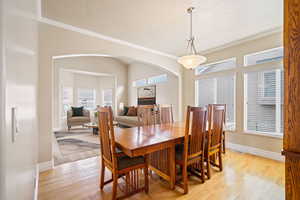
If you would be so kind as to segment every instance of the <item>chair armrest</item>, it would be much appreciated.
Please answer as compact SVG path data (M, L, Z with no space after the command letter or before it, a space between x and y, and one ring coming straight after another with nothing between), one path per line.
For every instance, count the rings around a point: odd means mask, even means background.
M89 118L90 120L90 111L85 109L84 108L83 113L84 116Z
M67 113L67 119L68 119L72 118L73 112L72 114L72 110L68 110Z

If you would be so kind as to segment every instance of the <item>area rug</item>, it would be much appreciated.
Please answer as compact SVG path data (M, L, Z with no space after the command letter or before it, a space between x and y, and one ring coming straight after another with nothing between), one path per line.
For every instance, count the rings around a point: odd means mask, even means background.
M54 134L56 141L54 145L54 165L56 166L65 163L72 162L85 159L92 157L98 156L100 151L100 144L98 136L92 134L92 130L88 129L82 130L76 130L66 131L68 130L56 131Z

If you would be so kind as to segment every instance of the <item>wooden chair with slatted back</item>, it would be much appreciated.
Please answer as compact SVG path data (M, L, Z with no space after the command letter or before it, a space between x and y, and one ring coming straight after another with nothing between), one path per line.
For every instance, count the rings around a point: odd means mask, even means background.
M174 122L173 113L173 109L172 104L159 104L158 107L159 119L159 123L164 124L168 123L172 123Z
M207 144L205 148L205 158L207 165L207 175L209 180L211 176L211 165L218 167L221 171L223 170L222 157L222 141L223 129L223 125L225 114L226 107L223 105L209 105L208 122ZM218 165L216 159L210 159L213 157L215 158L216 155L218 158Z
M222 142L222 148L224 155L226 152L226 147L225 140L226 142L225 138L226 134L225 133L225 129L224 129L225 127L223 127ZM226 110L227 112L226 108L227 108L226 104L209 104L208 106L210 107L210 105L213 106L224 106L225 108L224 118L223 125L225 126L226 122Z
M205 180L204 165L204 151L206 130L207 114L207 109L204 107L192 107L188 106L186 119L185 130L184 145L176 145L176 164L181 166L182 174L183 184L177 182L176 184L184 189L184 194L188 193L188 177L187 170L188 166L191 166L190 171L195 175L200 178L201 178L202 182L206 181Z
M127 197L143 190L148 193L149 182L148 181L148 171L147 160L142 156L132 158L127 156L119 150L116 147L114 135L113 118L112 111L111 107L102 107L98 108L99 130L99 135L101 147L101 169L100 184L100 188L103 189L104 185L108 183L113 182L112 193L112 198L113 200ZM125 186L122 191L126 194L118 198L117 197L117 187L119 178L123 178L125 181ZM109 169L112 173L112 179L104 182L105 172L105 167ZM142 169L144 172L144 185L139 177Z
M137 109L137 113L139 125L141 126L154 125L158 123L157 120L158 117L157 113L157 109L156 105L139 105Z
M149 154L149 165L150 173L152 176L152 171L156 172L157 174L161 174L161 172L162 172L166 174L170 173L169 170L170 170L168 165L166 165L159 161L164 160L166 164L167 163L171 163L169 161L170 157L169 154L170 149L169 148L165 148L167 149L160 150ZM154 117L157 119L157 123L162 124L174 123L173 116L172 105L170 104L161 104L157 106L157 112L155 112L158 116Z

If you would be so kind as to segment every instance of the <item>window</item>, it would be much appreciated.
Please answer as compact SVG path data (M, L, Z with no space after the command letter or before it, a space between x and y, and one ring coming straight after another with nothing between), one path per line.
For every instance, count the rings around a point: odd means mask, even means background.
M102 94L103 96L103 106L111 106L112 108L113 102L113 89L104 89Z
M73 88L71 87L62 87L62 107L61 111L62 117L65 117L67 113L67 112L71 107L72 104L73 106Z
M145 79L141 79L139 80L133 81L133 87L138 87L147 85L147 80Z
M195 70L195 74L197 75L209 73L213 72L217 72L219 71L231 69L236 67L236 58L231 58L229 59L220 61L213 63L202 65L196 68Z
M279 69L268 71L261 71L249 72L245 74L245 91L245 127L246 131L250 131L267 133L278 134L282 133L283 129L283 113L282 115L283 107L283 71Z
M235 76L233 75L228 75L230 76L225 76L221 77L205 79L200 79L196 81L197 105L198 106L205 106L209 104L226 104L227 108L226 119L226 128L229 130L235 130Z
M282 60L283 56L283 47L277 47L279 48L275 48L259 52L258 52L251 54L245 56L244 59L244 65L247 66L259 64L265 63L273 61L277 61Z
M92 110L96 108L96 94L95 89L85 89L79 88L78 91L78 100L79 106L84 106L85 110L86 109Z
M167 74L163 74L161 75L155 76L148 78L148 84L151 85L160 83L167 82Z

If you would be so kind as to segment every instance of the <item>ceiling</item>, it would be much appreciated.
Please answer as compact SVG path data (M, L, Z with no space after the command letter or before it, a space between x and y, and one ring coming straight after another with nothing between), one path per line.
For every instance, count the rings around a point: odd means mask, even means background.
M196 44L198 51L208 50L214 48L254 35L281 27L283 23L283 0L200 0L196 1L186 0L43 0L43 16L52 19L93 31L138 45L178 56L185 54L189 28L189 18L185 9L192 5L196 7L194 15L194 34L196 38Z

